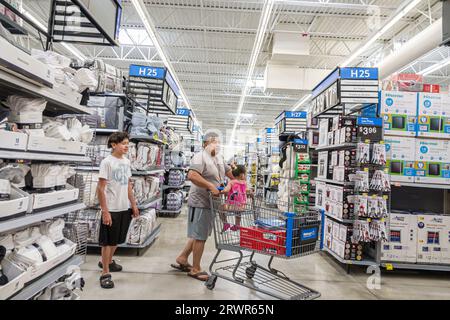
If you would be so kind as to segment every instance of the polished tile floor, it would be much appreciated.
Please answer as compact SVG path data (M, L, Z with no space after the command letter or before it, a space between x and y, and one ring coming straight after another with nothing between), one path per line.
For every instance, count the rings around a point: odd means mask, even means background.
M86 262L82 267L84 277L87 285L82 293L82 299L170 299L197 299L201 300L216 299L271 299L271 297L219 278L213 291L209 290L200 282L170 268L171 264L186 241L186 215L182 214L177 218L161 218L162 229L159 237L151 247L141 253L140 257L136 257L136 250L119 249L116 258L124 268L124 272L112 274L116 288L109 290L100 288L98 280L100 272L97 266L99 259L99 250L89 251ZM369 276L363 268L354 267L349 275L345 269L326 253L322 252L313 255L291 260L278 260L274 261L274 267L284 272L292 279L321 293L320 299L450 299L450 274L409 271L381 272L381 283L379 289L369 289L367 285ZM206 270L215 253L214 242L212 237L207 243L207 247L205 251L203 266ZM268 258L261 257L262 262Z

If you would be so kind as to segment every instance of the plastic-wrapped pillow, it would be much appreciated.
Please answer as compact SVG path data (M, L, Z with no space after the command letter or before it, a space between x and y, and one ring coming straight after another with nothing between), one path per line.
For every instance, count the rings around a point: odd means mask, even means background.
M36 49L32 49L31 52L31 56L44 63L50 65L62 68L67 67L69 67L71 63L71 59L64 56L53 51L43 51Z
M79 92L83 92L84 90L88 89L92 92L95 91L98 85L98 81L96 77L94 72L89 69L83 68L77 71L74 78L74 82L76 83L79 88Z
M40 226L40 230L41 234L46 236L48 237L55 243L62 241L64 239L63 230L65 226L65 221L62 219L56 219L58 220L50 221L45 223Z
M43 112L48 102L44 99L38 98L28 98L16 95L11 95L13 96L8 96L6 103L9 108L13 111L19 113L36 112Z
M18 248L25 247L32 244L39 238L42 236L38 227L32 227L16 233L14 234L13 239L15 247Z
M7 251L11 251L14 249L14 245L13 236L12 234L8 234L6 235L0 236L0 246L1 246L5 247Z

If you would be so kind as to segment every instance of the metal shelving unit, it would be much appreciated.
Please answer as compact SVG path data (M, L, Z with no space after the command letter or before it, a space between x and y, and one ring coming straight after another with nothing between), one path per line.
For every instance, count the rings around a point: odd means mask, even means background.
M387 269L385 270L391 271L396 269L417 270L437 271L448 272L450 271L450 265L428 264L415 264L411 263L389 262L382 262L381 265L383 267Z
M350 265L356 265L365 266L378 265L378 263L376 261L372 260L363 260L359 261L355 260L346 260L340 257L334 252L327 247L325 245L322 249L331 255L338 261L343 264Z
M59 94L53 89L46 87L40 87L17 77L3 70L0 70L0 94L4 96L16 94L23 94L23 95L35 98L44 98L48 102L45 111L46 112L52 115L71 114L92 114L92 111L86 107L69 101L63 96Z
M157 197L152 199L145 203L144 204L138 205L138 207L140 210L144 210L150 208L156 203L160 201L162 201L162 197L160 196Z
M52 270L45 274L37 280L28 285L24 288L17 294L10 298L10 300L29 300L41 291L49 286L56 281L61 277L65 275L67 271L70 266L79 266L84 263L83 256L73 256L73 257L56 267Z
M320 178L316 177L314 180L316 181L328 183L344 186L350 186L354 185L354 182L343 182L337 181L330 179Z
M132 135L131 137L130 135L130 140L137 140L145 142L149 142L164 145L168 145L166 144L168 143L161 140L153 138L155 137L140 135Z
M158 224L158 225L149 235L145 241L141 244L136 245L132 244L128 244L126 243L118 245L119 248L136 249L137 249L137 256L141 255L140 254L140 250L149 247L156 239L159 235L161 230L161 224ZM94 248L98 248L102 247L99 244L95 243L90 243L89 242L88 247Z
M391 185L395 187L401 187L405 186L410 187L424 188L435 189L443 189L445 190L450 189L450 185L442 184L431 184L423 183L417 182L419 183L407 182L397 182L391 181Z
M63 162L79 162L84 163L91 162L91 159L88 157L79 155L59 154L42 153L34 152L18 151L0 150L0 159L5 159L28 160L42 161Z
M345 144L333 145L329 146L317 147L316 146L315 151L325 151L342 149L349 148L356 148L357 144L355 143L343 143Z
M353 224L355 221L356 220L350 219L344 219L338 218L332 215L325 211L324 210L324 214L328 217L337 221L343 223Z
M85 208L85 205L82 203L77 203L59 207L45 211L44 212L28 214L22 217L5 221L0 223L0 233L15 230L24 227L49 219L53 218L72 212L80 210Z

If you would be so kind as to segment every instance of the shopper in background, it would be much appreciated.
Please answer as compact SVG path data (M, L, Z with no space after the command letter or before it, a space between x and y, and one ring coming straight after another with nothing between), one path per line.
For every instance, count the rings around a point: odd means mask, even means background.
M207 281L209 277L207 272L202 271L201 266L201 259L203 254L205 243L212 232L214 217L210 207L210 193L216 196L220 193L217 188L223 184L226 176L230 179L234 179L231 169L224 160L223 156L219 154L220 147L220 143L218 134L214 132L209 132L204 135L203 142L204 150L194 155L192 159L188 174L188 179L192 181L192 186L190 190L188 204L188 241L184 249L176 259L176 264L171 264L172 267L182 271L187 272L189 276L202 281ZM193 265L188 264L188 259L191 253L193 253Z
M112 148L112 153L101 162L100 167L99 179L97 192L102 212L102 222L99 233L99 243L102 248L102 260L98 266L103 269L100 279L100 283L101 287L107 289L115 287L110 272L118 272L122 270L122 266L119 265L112 259L118 244L124 243L132 217L138 217L139 213L133 193L132 185L130 180L131 174L131 165L129 160L123 156L127 154L129 146L129 138L127 133L123 132L116 132L111 135L108 140L108 148Z

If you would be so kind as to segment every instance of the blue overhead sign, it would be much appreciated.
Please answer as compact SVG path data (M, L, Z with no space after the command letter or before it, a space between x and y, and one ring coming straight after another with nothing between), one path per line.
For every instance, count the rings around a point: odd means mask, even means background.
M272 133L276 133L275 132L274 128L266 128L266 133L270 133L268 134Z
M340 75L341 79L356 80L378 80L379 76L378 72L378 68L363 68L355 67L353 68L341 68L340 71Z
M190 114L190 110L188 109L177 109L176 112L177 115L185 116L189 116Z
M285 118L305 118L307 117L307 113L304 111L300 111L298 112L285 112Z
M147 66L134 65L130 65L129 72L129 76L158 79L164 79L166 72L167 71L163 68Z

